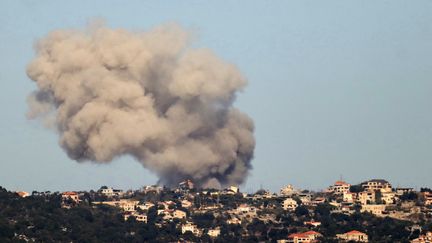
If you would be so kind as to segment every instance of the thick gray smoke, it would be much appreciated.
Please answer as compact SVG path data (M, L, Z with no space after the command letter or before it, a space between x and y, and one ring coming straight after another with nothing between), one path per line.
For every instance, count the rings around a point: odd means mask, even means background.
M146 32L133 32L101 26L78 30L61 30L52 32L36 43L36 58L28 65L27 74L37 85L37 89L28 98L30 118L39 118L57 130L60 137L59 142L70 158L79 161L108 162L121 155L132 155L144 166L158 175L162 184L172 186L185 179L191 179L201 187L217 187L244 182L249 170L255 144L253 133L254 125L250 118L232 106L236 93L246 85L246 81L236 67L220 59L209 50L190 48L190 34L175 24L158 27Z

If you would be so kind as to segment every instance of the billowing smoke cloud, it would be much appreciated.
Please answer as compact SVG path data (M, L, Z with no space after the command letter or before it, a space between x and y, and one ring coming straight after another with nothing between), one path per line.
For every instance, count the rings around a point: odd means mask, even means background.
M59 142L70 158L79 161L108 162L121 155L132 155L144 166L158 175L161 183L172 186L185 179L191 179L201 187L217 187L244 182L249 170L255 144L253 135L254 125L250 118L232 106L236 93L246 85L246 81L236 67L223 61L208 49L195 49L190 47L190 34L179 26L174 24L158 27L146 32L132 32L120 29L112 29L102 26L88 28L84 30L63 30L53 31L36 43L36 58L28 65L27 74L37 85L37 89L28 98L30 118L39 118L57 130L60 137Z

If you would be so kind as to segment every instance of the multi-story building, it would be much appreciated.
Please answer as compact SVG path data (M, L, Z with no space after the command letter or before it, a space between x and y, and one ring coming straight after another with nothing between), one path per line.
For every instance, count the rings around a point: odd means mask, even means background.
M346 181L337 181L333 184L335 185L330 186L327 191L336 194L343 194L349 192L351 186L350 184L345 182Z
M191 180L187 179L188 180L185 180L179 183L179 188L185 190L190 190L194 188L194 184Z
M388 204L394 204L396 199L396 193L394 192L382 192L381 195L381 199L383 203Z
M386 192L390 192L392 191L392 187L390 183L388 181L381 179L373 179L362 183L361 185L364 190L367 191L377 191Z
M101 187L99 191L102 195L109 197L115 196L114 195L114 189L110 187Z
M343 201L349 203L353 203L357 198L357 193L348 192L344 192L346 193L343 193Z
M131 212L135 211L135 206L140 202L136 200L121 200L119 204L118 203L118 207L119 207L125 211L127 211Z
M189 231L190 232L191 232L196 236L200 236L202 233L202 231L197 227L198 226L190 222L186 222L188 223L182 225L181 228L182 234L184 234Z
M20 197L24 197L23 198L28 196L31 195L27 192L23 191L16 191L18 192L14 192L17 193Z
M357 201L361 203L362 205L374 203L375 201L375 192L373 191L362 191L364 192L359 192L357 195Z

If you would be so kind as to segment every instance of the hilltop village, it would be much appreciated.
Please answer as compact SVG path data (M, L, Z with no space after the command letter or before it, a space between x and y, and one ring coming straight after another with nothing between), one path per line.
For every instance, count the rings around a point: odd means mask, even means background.
M80 237L95 224L102 224L103 234L95 241L166 242L282 242L302 243L309 242L411 242L416 243L432 241L432 190L426 187L417 192L412 188L393 188L388 181L381 179L373 179L354 185L338 180L324 191L316 192L295 188L290 185L283 187L278 194L264 190L260 190L252 194L242 193L237 186L231 186L223 190L207 189L197 189L191 180L182 181L176 188L171 189L159 186L146 186L139 190L124 191L105 186L96 191L68 192L34 192L30 194L23 192L2 192L10 194L8 198L16 196L15 201L32 200L44 200L54 207L50 212L73 218L77 222L81 221L82 227L77 229L74 224L57 222L50 230L59 230L59 238L50 239L56 241L66 239L71 242L84 241ZM24 226L16 227L21 218L6 214L4 222L0 222L0 226L9 230L9 237L10 241L18 239L26 242L39 241L36 229L42 227L27 217ZM112 218L98 221L98 215ZM51 216L41 215L49 222ZM49 237L41 241L50 242ZM98 237L97 226L94 233ZM58 237L51 232L50 237ZM3 210L7 205L0 205ZM5 200L5 195L0 200Z

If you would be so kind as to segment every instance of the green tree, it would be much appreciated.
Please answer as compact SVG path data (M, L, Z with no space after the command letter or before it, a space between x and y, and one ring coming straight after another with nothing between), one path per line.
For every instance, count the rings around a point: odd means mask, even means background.
M302 205L298 206L295 210L295 212L296 216L301 217L299 216L304 216L309 214L309 211L305 206Z

